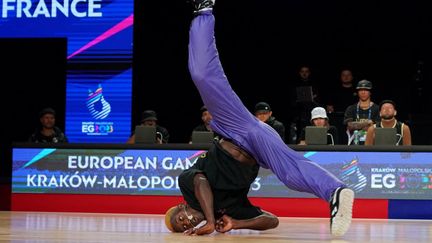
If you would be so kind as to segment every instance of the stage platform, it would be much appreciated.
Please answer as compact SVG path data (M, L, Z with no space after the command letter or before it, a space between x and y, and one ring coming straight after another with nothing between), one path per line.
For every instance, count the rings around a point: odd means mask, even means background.
M423 243L432 243L432 220L398 220L376 219L354 219L348 232L342 237L332 237L329 232L329 220L321 218L280 217L280 223L277 228L266 231L236 230L223 234L217 232L204 236L187 236L180 233L171 233L165 228L163 215L133 214L111 214L77 213L33 212L10 212L2 211L0 215L0 241L17 242L121 242L160 243L229 242L243 243L250 242L259 243L282 242L308 243L317 242L336 242L340 243L357 242L404 243L408 242Z

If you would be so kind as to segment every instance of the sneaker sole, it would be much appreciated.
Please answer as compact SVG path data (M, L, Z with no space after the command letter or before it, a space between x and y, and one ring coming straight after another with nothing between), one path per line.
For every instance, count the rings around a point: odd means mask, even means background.
M352 210L354 199L354 192L353 190L344 188L340 193L339 204L339 208L337 213L333 220L331 231L332 235L335 236L341 236L345 234L349 228L351 223L352 217Z

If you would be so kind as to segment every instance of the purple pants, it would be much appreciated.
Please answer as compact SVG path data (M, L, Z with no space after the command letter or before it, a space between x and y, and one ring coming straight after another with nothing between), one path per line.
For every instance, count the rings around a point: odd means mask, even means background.
M238 145L250 153L258 162L261 167L271 170L288 188L298 191L311 193L322 199L329 201L332 193L338 186L346 187L343 183L333 175L317 164L305 158L299 153L289 148L283 141L275 130L252 115L232 89L224 73L217 51L214 34L214 26L215 20L211 10L195 17L190 28L189 53L189 69L193 80L205 105L213 117L211 124L212 129L224 137L231 139Z

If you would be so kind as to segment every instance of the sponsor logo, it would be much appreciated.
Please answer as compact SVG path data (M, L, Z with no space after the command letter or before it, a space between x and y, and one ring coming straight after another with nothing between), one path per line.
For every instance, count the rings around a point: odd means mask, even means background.
M110 114L111 110L111 105L105 99L103 95L103 90L101 85L99 83L99 87L93 93L90 89L88 94L87 103L87 107L92 117L96 119L104 119Z
M358 163L358 158L354 158L356 159L353 159L342 167L341 171L341 175L340 177L343 182L350 188L357 192L363 191L367 184L367 180L366 176L361 173Z

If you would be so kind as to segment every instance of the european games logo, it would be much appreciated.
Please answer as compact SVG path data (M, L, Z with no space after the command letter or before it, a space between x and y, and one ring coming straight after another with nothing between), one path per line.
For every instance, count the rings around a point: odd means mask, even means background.
M88 95L87 102L87 106L93 118L98 119L104 119L108 116L111 111L111 106L104 98L102 92L103 91L101 86L100 83L98 89L94 92L93 93L90 89Z
M98 88L94 92L89 90L86 104L91 116L97 120L102 120L108 117L111 111L111 107L110 103L106 101L103 95L103 90L101 85L99 84ZM82 122L82 133L86 133L88 135L107 135L114 131L113 122Z
M367 185L367 181L366 177L362 174L358 165L358 158L351 160L349 163L345 164L342 168L340 177L343 182L350 188L354 190L355 192L359 192L363 190L366 186Z

